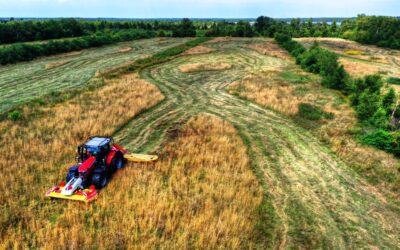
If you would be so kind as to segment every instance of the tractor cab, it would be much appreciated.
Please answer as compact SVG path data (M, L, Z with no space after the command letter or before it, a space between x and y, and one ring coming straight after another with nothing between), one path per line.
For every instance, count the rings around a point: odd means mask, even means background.
M81 163L82 162L83 162L87 159L92 156L97 156L95 157L99 160L104 159L110 151L112 147L113 143L113 139L109 137L91 137L83 144L79 146L78 147L78 152L77 161Z

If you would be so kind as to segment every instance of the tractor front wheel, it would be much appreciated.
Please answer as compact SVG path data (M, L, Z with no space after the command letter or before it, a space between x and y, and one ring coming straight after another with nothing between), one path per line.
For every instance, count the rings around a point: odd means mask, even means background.
M115 171L120 169L123 168L124 164L124 159L122 155L121 154L117 154L112 160L111 165L113 170Z
M108 181L107 175L105 173L103 174L95 173L92 177L92 183L95 187L97 189L101 189L105 187Z

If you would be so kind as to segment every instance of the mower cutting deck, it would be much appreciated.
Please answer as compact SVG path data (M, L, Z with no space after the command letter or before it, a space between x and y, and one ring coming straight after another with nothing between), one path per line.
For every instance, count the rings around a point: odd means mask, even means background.
M98 192L101 188L105 187L109 180L116 171L124 167L126 161L135 162L151 162L155 161L159 158L155 155L133 154L128 154L126 150L119 145L113 143L113 139L110 137L92 137L78 148L78 155L77 157L78 165L70 167L66 177L66 183L63 181L58 185L52 188L46 192L46 196L52 198L57 198L89 202L97 198Z

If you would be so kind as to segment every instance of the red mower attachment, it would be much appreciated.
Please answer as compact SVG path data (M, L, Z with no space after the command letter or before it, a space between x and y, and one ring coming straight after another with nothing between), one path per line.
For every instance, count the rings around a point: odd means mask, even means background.
M57 198L89 202L97 198L99 190L105 187L115 172L124 167L126 161L139 162L151 162L156 160L159 158L153 155L133 154L127 154L127 151L119 145L114 143L112 137L101 137L97 136L90 138L83 144L78 147L78 153L77 157L78 165L70 167L66 177L66 184L63 182L47 191L45 195L51 198Z

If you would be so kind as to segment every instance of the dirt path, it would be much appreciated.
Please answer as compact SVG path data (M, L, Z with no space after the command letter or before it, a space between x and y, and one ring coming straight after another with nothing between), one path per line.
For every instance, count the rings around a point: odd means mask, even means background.
M275 248L314 248L323 247L344 249L349 248L400 248L400 220L395 208L379 199L379 193L372 192L373 188L367 184L348 167L335 157L332 153L307 131L297 126L289 119L269 110L227 94L224 89L228 84L242 78L252 72L284 66L287 62L281 59L262 55L244 46L254 43L258 43L262 40L235 39L231 41L218 43L210 43L206 45L217 50L213 53L204 55L191 55L180 57L170 62L147 69L141 72L142 77L157 85L167 98L162 103L140 115L120 129L114 137L130 150L139 151L155 151L159 148L167 133L173 133L178 126L200 112L212 113L228 121L234 125L247 145L254 169L265 189L266 202L272 205L273 210L271 216L275 216L277 221L273 223L266 221L261 222L268 225L269 234L275 237L268 239ZM179 66L199 62L204 63L221 62L233 65L231 69L223 71L211 71L191 73L184 73L179 70Z

